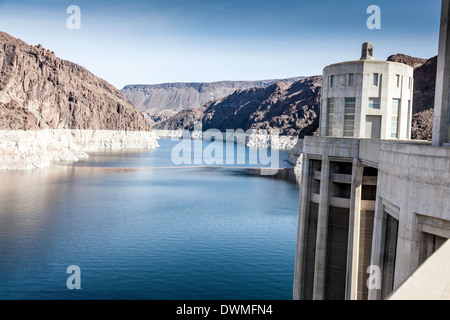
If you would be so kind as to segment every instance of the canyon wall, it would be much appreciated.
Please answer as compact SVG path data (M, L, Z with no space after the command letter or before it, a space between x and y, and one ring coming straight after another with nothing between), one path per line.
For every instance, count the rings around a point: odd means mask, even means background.
M106 81L97 77L84 68L74 63L56 57L54 53L45 49L41 45L33 46L0 31L0 129L16 129L31 130L39 128L44 129L86 129L109 130L131 130L142 131L149 130L149 125L142 114L124 97L120 91Z
M228 129L236 130L241 129L245 131L250 129L271 131L276 129L282 135L303 137L305 135L312 135L318 129L318 118L320 107L320 93L322 76L313 76L291 83L284 81L277 82L267 87L239 90L224 98L213 101L200 108L184 110L155 126L156 129L165 130L171 130L182 129L192 131L196 122L201 122L203 130L216 129L224 132Z
M157 147L156 135L150 132L150 126L141 113L116 88L79 65L56 57L54 53L45 49L40 45L32 46L3 32L0 32L0 169L23 169L49 166L54 161L74 161L87 157L86 151L106 150L129 148L152 148Z
M221 81L205 83L169 83L149 85L127 85L121 90L124 96L132 102L136 107L140 111L144 114L151 123L157 123L165 120L183 110L202 107L204 105L212 101L223 98L239 90L254 88L266 87L281 80L238 81ZM283 80L287 82L294 82L303 78L301 77L296 77Z

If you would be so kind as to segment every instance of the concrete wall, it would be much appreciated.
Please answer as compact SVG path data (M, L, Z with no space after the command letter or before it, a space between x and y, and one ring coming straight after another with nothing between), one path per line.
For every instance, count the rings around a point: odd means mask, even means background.
M338 139L322 138L328 134L328 98L334 98L334 108L330 136L343 137L345 97L355 97L355 115L354 138L368 138L365 123L366 116L382 116L380 139L391 139L392 99L401 99L398 121L399 135L393 140L406 140L410 138L413 83L413 71L411 67L396 63L373 61L371 56L363 55L362 60L331 65L324 69L320 131L320 138L303 139L302 174L293 298L298 299L309 297L317 299L343 297L335 294L335 289L323 284L324 272L334 262L327 259L330 249L324 246L328 236L326 230L329 222L333 223L333 210L328 210L330 199L329 186L333 179L329 166L330 160L352 163L351 192L349 210L345 295L345 299L379 299L387 297L395 290L400 289L394 298L425 297L429 294L437 297L448 296L450 292L447 261L449 256L450 218L450 103L449 95L450 84L450 0L442 0L433 138L433 147L419 143L392 142L364 139ZM316 227L314 271L305 263L306 251L311 255L311 248L304 246L313 240L314 232L306 228ZM375 278L375 286L364 286L365 276L364 272L369 262ZM311 214L310 202L318 205L317 226L309 223ZM380 97L380 110L367 108L368 97ZM355 74L354 87L348 88L348 76L351 72ZM373 73L380 74L378 86L373 85ZM321 163L321 172L314 171L314 162ZM363 50L372 48L372 43L363 45ZM305 286L313 276L313 286ZM431 276L435 271L441 272L438 277ZM373 124L377 119L371 117ZM427 293L420 296L419 291Z
M372 256L372 265L382 265L383 221L387 212L399 221L399 226L394 278L394 290L404 281L417 269L421 262L421 253L424 248L424 231L450 239L450 148L437 148L429 146L406 144L383 144L380 149L379 170ZM369 294L372 299L380 299L380 290L374 290Z
M312 298L317 299L380 299L399 287L422 263L430 234L444 240L450 237L450 148L434 147L425 142L391 141L322 137L306 137L303 141L303 157L294 288L294 299ZM370 266L379 266L385 275L382 289L370 289L365 285L369 275L366 270ZM348 211L348 228L336 227L342 221L336 214L335 206ZM345 230L347 236L341 235L338 242L346 244L345 254L342 246L331 246L337 230ZM336 258L336 250L341 251L340 258L346 257L344 278L334 271L344 266L343 260ZM389 239L386 235L389 221L397 221ZM339 194L338 188L349 184L349 190ZM350 165L351 173L338 171ZM314 270L312 270L312 259L314 259ZM392 286L387 286L390 278Z

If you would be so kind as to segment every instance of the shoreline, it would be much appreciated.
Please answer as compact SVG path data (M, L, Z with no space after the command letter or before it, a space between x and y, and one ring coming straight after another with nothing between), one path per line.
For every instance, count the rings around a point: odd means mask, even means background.
M152 149L159 146L157 142L158 136L152 131L132 131L110 130L91 130L69 129L42 129L40 130L0 130L0 170L22 170L49 167L53 162L64 161L75 161L88 158L87 152L106 150L139 149Z
M294 167L295 173L300 173L301 169L303 148L303 140L293 136L275 136L274 140L271 135L267 134L231 133L217 132L223 141L228 139L244 145L251 148L264 148L262 149L272 148L289 152L287 159L282 159ZM210 132L175 130L153 130L160 138L179 138L183 136L183 134L187 137L194 139L210 140L214 133Z
M0 170L23 170L49 167L53 162L76 161L89 158L87 152L92 152L108 150L123 150L130 149L140 150L153 149L159 147L157 140L161 138L179 138L183 136L183 130L163 130L141 131L108 130L56 129L41 129L39 130L0 130ZM265 134L233 133L233 137L225 133L220 134L216 133L195 131L187 133L191 139L201 139L210 141L212 137L225 140L232 138L237 142L251 148L262 149L271 148L290 152L288 158L283 160L297 168L301 162L302 140L292 136L272 136Z
M291 151L297 144L299 138L292 136L272 136L268 134L233 133L205 131L190 131L190 132L182 130L153 130L153 132L161 138L173 138L188 137L192 139L200 139L210 141L212 137L216 138L221 138L221 141L226 140L235 141L251 148L263 148L261 149L271 148L286 151Z

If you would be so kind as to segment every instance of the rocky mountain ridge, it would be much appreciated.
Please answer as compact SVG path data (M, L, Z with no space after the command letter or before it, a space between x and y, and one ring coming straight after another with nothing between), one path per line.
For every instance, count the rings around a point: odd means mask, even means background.
M254 88L266 87L281 80L275 79L273 80L247 81L221 81L205 83L167 83L152 85L128 85L123 88L122 92L126 98L130 100L145 116L153 122L160 122L181 111L186 109L199 108L212 101L221 99L239 90ZM304 78L302 77L284 79L288 82L294 82Z
M178 129L193 130L195 122L202 121L203 130L214 128L223 131L227 129L241 129L245 131L250 129L270 131L277 128L282 135L302 136L314 134L318 127L318 118L320 106L320 92L322 76L314 76L305 78L293 83L282 81L277 82L267 87L238 90L224 98L210 102L202 107L182 111L154 127L161 130L173 130Z
M120 91L102 79L97 77L83 67L69 61L63 60L55 56L54 52L44 49L41 45L35 46L26 43L3 32L0 32L0 129L17 129L21 130L42 129L84 129L107 130L130 130L137 131L150 129L149 125L141 113L124 97Z

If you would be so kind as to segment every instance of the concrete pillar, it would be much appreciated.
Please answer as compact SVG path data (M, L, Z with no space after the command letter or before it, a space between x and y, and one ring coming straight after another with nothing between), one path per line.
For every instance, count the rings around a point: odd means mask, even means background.
M310 197L310 162L309 157L305 154L303 154L302 171L300 195L299 211L297 235L296 257L295 264L293 294L293 300L299 300L303 298L303 291L304 287L303 283L304 265L306 238L306 229L308 222L308 216Z
M348 252L347 250L347 270L346 293L346 300L356 300L358 296L358 280L359 248L360 226L361 202L361 193L363 173L364 167L357 157L353 159L352 174L352 178L350 202L349 219Z
M372 266L378 266L380 269L382 266L382 253L384 245L385 234L383 229L385 217L384 214L384 207L382 203L382 198L377 195L375 207L373 234L372 240L371 263ZM377 289L376 288L370 289L369 287L368 296L368 300L381 300L381 288ZM380 183L381 179L379 177L377 185L377 194L380 189ZM380 278L383 275L379 274Z
M450 141L449 134L449 115L450 111L449 102L450 66L450 28L448 23L449 17L449 0L443 0L442 3L439 42L436 83L434 115L433 138L433 145L440 146Z
M397 253L395 265L394 286L394 291L416 271L419 266L420 260L421 232L417 218L413 211L409 207L409 200L405 195L403 202L400 206L399 222L399 226L397 248ZM406 190L407 186L406 186L401 189Z
M328 152L326 150L322 156L322 159L320 189L320 199L318 213L316 248L315 262L314 281L314 285L313 300L323 300L325 295L325 286L326 264L327 237L328 225L329 199L330 162Z
M394 283L393 292L411 275L410 268L410 255L412 243L412 234L411 236L412 231L410 223L407 215L403 207L400 207L399 222L399 227L397 241L397 247L395 263L394 278Z

